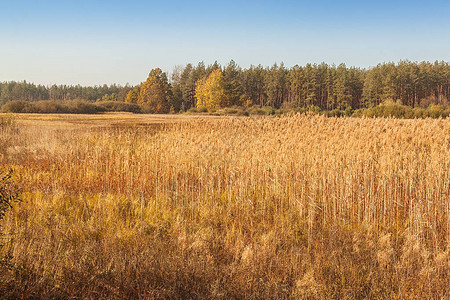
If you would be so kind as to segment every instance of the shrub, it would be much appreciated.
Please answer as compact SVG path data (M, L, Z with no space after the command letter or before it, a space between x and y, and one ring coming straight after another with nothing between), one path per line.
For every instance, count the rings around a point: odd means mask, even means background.
M326 116L331 117L342 117L344 114L341 110L335 109L327 112L326 111Z
M269 115L273 115L275 114L275 110L270 106L264 106L260 108L262 109L261 110L265 113L263 114Z
M351 117L354 111L352 107L347 107L344 112L344 115L349 117L350 115Z
M149 114L164 114L169 113L169 107L166 105L146 103L140 105L140 110L142 113Z
M238 109L231 107L227 107L223 109L222 112L223 114L228 115L234 115L238 113Z
M308 107L308 111L312 112L317 114L321 112L321 108L317 106L313 105L311 105Z
M420 107L417 107L412 110L412 114L413 118L423 118L424 116L424 111L426 110Z
M91 102L84 100L71 100L73 101L68 101L63 109L63 112L65 109L65 113L86 114L93 114L106 111L104 107L98 106Z
M17 187L12 180L13 169L8 170L10 171L4 172L0 172L0 221L3 219L7 211L12 207L13 203L19 201L19 196ZM0 238L4 235L0 230ZM0 239L0 248L3 246ZM4 262L4 260L0 258L0 262ZM1 230L1 223L0 228Z
M30 108L29 112L38 113L65 113L66 111L60 101L50 100L46 100L44 101L39 101L34 103L30 103Z
M237 115L240 116L249 116L249 112L245 110L242 110L238 112Z
M19 201L19 197L18 195L17 188L12 179L13 170L11 169L6 172L0 172L0 220L2 220L7 211L11 208L13 203Z
M13 203L19 201L19 195L17 191L17 187L13 184L12 178L13 170L11 169L7 172L0 172L0 221L3 219L7 211L11 208ZM10 260L12 256L8 256L4 257L0 257L0 270L5 269L10 269L11 267ZM3 246L3 235L4 235L1 231L1 222L0 225L0 250Z
M296 113L302 114L306 114L308 110L307 108L303 107L298 107L300 108L297 108L293 111Z
M192 114L197 113L197 109L194 107L189 108L186 112L189 114Z
M353 117L363 117L363 116L365 109L357 109L353 111L352 116Z
M393 101L392 100L388 100L377 106L361 110L363 111L355 111L354 117L360 114L367 117L384 117L407 118L411 118L414 116L414 112L412 108Z
M253 106L253 107L249 109L249 114L254 115L265 115L267 114L266 111L265 111L261 108L257 106Z
M129 103L117 101L102 101L104 102L99 102L95 104L96 106L101 108L108 112L125 112L140 113L141 109L139 105L134 103Z
M426 117L437 118L443 116L445 116L444 111L445 111L443 107L439 105L430 105L425 111L425 113L424 113Z
M2 112L21 113L26 113L29 107L30 106L28 102L21 100L16 100L8 102L2 106Z
M353 112L352 116L357 117L365 116L368 117L384 117L407 118L409 119L414 118L425 118L429 117L431 118L448 117L450 110L445 108L440 105L431 105L425 109L421 107L417 107L413 108L409 106L403 105L401 103L390 101L385 101L385 102L377 106L365 109L358 109Z
M82 100L59 101L57 100L45 100L34 102L28 102L20 100L17 100L6 103L2 108L2 111L6 112L19 113L62 113L85 114L93 114L105 111L105 108L96 105L90 101Z

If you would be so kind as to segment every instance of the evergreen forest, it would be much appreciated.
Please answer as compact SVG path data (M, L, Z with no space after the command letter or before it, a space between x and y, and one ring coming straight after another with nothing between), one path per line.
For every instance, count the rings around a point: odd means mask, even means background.
M145 81L135 86L107 85L98 86L62 85L43 86L27 82L0 82L0 105L4 105L3 111L26 112L26 103L37 102L45 100L58 101L82 100L99 103L124 102L134 105L132 110L128 105L119 106L118 111L122 108L137 112L157 113L182 112L190 110L210 112L229 107L270 107L274 109L292 109L313 108L319 111L370 109L386 103L392 103L412 108L438 106L444 109L449 106L450 86L450 66L448 62L412 62L407 60L396 63L383 63L368 69L349 67L345 65L310 64L288 68L279 63L266 68L261 65L242 68L233 61L223 66L217 63L206 66L203 62L176 67L169 75L158 68L152 69ZM4 106L13 100L15 105Z

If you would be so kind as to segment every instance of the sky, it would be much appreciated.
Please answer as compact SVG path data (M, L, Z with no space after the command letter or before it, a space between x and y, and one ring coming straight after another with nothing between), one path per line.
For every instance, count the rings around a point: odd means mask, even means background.
M175 67L202 61L211 65L215 60L224 66L232 59L240 66L246 68L253 64L267 66L283 62L286 67L322 62L369 68L383 62L450 60L450 1L381 0L377 1L297 1L289 0L205 1L199 0L177 1L94 1L42 1L0 0L0 81L26 81L44 85L59 84L70 84L93 85L117 83L134 85L144 81L152 68L159 67L170 74Z

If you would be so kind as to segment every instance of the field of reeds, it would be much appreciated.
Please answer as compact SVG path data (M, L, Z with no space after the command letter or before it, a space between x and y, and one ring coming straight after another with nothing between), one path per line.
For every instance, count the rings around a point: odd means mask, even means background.
M449 299L450 292L450 119L401 120L397 119L337 118L300 115L275 117L198 117L110 115L104 116L22 115L0 127L0 170L14 169L14 181L20 190L22 202L15 204L2 221L3 243L0 256L10 258L0 273L0 298L215 299Z

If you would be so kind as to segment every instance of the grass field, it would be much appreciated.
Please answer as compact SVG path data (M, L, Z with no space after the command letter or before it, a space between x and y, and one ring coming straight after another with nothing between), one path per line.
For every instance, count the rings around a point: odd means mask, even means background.
M15 205L2 222L2 231L6 234L1 256L11 256L9 268L3 267L0 273L0 298L45 298L244 299L449 299L450 292L450 119L399 120L395 119L337 118L301 115L276 117L153 116L128 114L84 115L17 115L13 123L0 127L0 169L15 168L15 182L21 189L22 202Z

